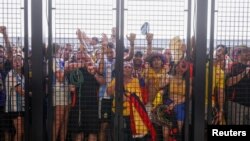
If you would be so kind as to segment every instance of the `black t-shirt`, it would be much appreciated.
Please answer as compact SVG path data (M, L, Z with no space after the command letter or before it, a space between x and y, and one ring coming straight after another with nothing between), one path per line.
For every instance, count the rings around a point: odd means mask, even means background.
M235 92L232 100L236 102L246 106L250 106L250 78L249 76L244 74L243 78L236 84L231 87L231 89ZM236 76L239 74L240 74L246 70L247 65L241 64L242 63L237 63L232 66L232 71L229 77Z
M83 82L78 85L77 86L77 91L76 96L77 98L75 107L72 107L69 114L69 119L68 128L69 132L77 133L81 132L92 133L98 133L99 129L98 116L98 96L99 84L95 78L94 75L90 74L85 68L80 68L79 70L81 74L83 77ZM70 79L69 83L73 84Z
M98 96L99 84L95 78L94 75L90 74L86 69L80 69L80 70L82 73L84 77L84 81L81 85L81 98L83 98L86 103L86 105L90 105L93 106L93 102L92 100L96 101L98 100Z

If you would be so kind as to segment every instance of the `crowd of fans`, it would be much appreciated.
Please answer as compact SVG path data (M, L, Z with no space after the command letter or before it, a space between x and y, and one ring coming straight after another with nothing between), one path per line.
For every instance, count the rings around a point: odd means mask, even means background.
M182 141L183 129L186 113L185 102L187 96L191 98L194 84L192 80L195 75L193 62L195 46L195 42L191 46L191 57L187 58L186 51L187 49L184 41L177 36L171 39L169 45L161 52L155 51L153 43L154 34L150 33L146 34L146 52L135 50L136 34L132 33L126 36L129 43L129 49L124 50L123 81L123 109L122 109L124 124L124 141L157 141L161 140L168 141ZM63 45L53 43L53 74L52 93L54 113L53 118L52 141L63 141L68 140L77 141L81 141L85 139L89 141L105 141L113 139L115 106L116 94L115 88L116 82L114 75L117 73L115 66L117 56L115 50L116 28L112 28L110 39L104 32L100 40L95 37L88 37L87 34L79 29L76 30L76 36L79 42L79 46L75 50L70 43ZM228 48L224 45L218 45L215 50L214 58L208 58L206 73L206 106L208 102L208 97L209 65L212 65L212 87L211 91L212 99L212 113L205 112L212 115L212 124L250 124L250 98L249 94L250 82L249 76L250 54L249 48L245 46L240 47ZM6 27L0 25L0 32L3 36L4 44L0 46L0 138L4 136L3 140L8 140L21 141L24 133L23 124L25 108L24 89L24 80L29 78L24 78L23 71L23 56L22 49L15 47L9 40Z

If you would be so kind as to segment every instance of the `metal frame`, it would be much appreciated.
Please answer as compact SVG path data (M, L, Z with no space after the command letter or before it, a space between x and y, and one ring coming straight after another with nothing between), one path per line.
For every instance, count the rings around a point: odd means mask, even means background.
M207 58L203 56L206 56L207 44L207 17L208 1L206 0L195 0L196 8L195 15L196 19L195 28L196 26L196 31L195 35L196 39L195 58L194 63L194 89L192 105L193 107L192 113L193 117L192 121L193 125L192 132L192 141L204 141L204 137L205 125L204 127L205 119L204 121L205 113L205 79L206 59Z
M44 83L43 82L44 78L43 71L43 45L43 15L43 4L42 0L32 0L31 5L32 21L31 25L32 29L32 59L31 57L32 65L32 116L32 139L30 140L43 141L44 139L44 132L43 128L44 122L43 115L44 109L43 111L44 97L45 92L43 88Z
M215 10L215 0L211 0L211 12L210 10L211 15L210 30L210 35L209 52L209 64L208 81L208 104L207 111L208 115L207 116L207 120L208 124L211 124L212 120L212 114L211 116L212 110L212 86L213 70L213 60L214 44L214 18L215 12L214 14Z
M25 86L25 141L34 140L36 141L51 140L53 114L52 97L52 30L52 0L48 0L48 26L49 30L48 41L48 65L49 69L48 92L48 124L49 126L46 131L44 126L45 121L44 116L44 100L45 96L44 83L44 56L43 52L44 42L43 30L44 26L43 17L43 0L31 0L31 8L32 18L31 22L32 36L32 59L32 101L29 101L29 68L28 60L29 34L28 12L29 2L28 0L24 0L24 49L25 53L24 64ZM196 10L194 14L196 18L195 29L196 44L194 68L192 107L192 121L191 123L192 127L190 131L189 106L189 101L192 100L188 97L189 93L189 87L186 88L187 93L186 100L186 113L184 139L186 141L192 140L193 141L205 141L205 100L206 68L207 57L206 53L207 47L207 42L208 0L188 0L187 13L187 41L186 39L187 47L187 59L190 60L190 47L191 25L191 14L192 8ZM117 72L115 77L116 81L116 85L115 89L116 93L116 104L114 136L116 141L123 141L123 116L122 112L123 90L123 69L124 31L124 8L124 0L116 0L116 28L117 26L116 39L117 46L116 49L116 62L115 66ZM211 0L211 10L210 8L211 17L209 51L210 56L209 67L209 75L208 88L212 87L212 75L214 40L214 26L215 0ZM211 89L208 89L208 123L211 123L211 100ZM29 104L32 103L32 112L31 114ZM47 130L48 134L48 140L44 135ZM191 81L188 80L186 84L188 87ZM195 8L191 7L193 1L195 4ZM188 74L186 79L190 78ZM30 122L32 118L32 125ZM32 135L30 131L30 130L32 130Z
M48 47L47 51L48 57L48 71L49 69L48 76L48 106L47 104L48 108L48 125L47 129L48 135L48 141L52 140L53 120L53 115L54 109L53 111L53 106L52 101L53 103L52 90L53 73L52 69L53 71L52 52L52 19L52 9L53 11L52 4L52 0L49 0L48 3L48 36Z
M53 44L52 39L52 9L53 11L52 4L52 0L49 0L48 5L48 38L48 48L47 52L48 58L48 71L49 69L48 76L48 106L48 125L47 129L48 135L48 141L52 140L53 121L53 116L54 111L52 101L53 103L52 90L53 72L53 68L52 51L53 50L52 48Z
M193 103L193 118L192 122L193 126L192 131L193 132L189 131L189 122L185 123L185 141L189 141L189 132L193 133L192 140L195 141L204 141L204 121L205 111L204 113L205 105L205 70L206 58L203 57L206 56L207 30L207 6L208 8L207 0L196 0L197 8L196 15L197 19L196 26L196 60L193 66L198 66L200 67L195 67L194 71L195 75L194 80L195 88L194 86ZM43 75L43 56L42 52L43 46L43 39L42 4L42 0L33 0L32 3L32 55L33 53L32 62L33 85L32 92L33 90L32 107L32 130L33 128L32 136L32 140L40 141L44 140L43 125L44 121L43 116L43 101L44 97L43 82L35 80L42 80L44 76ZM115 126L114 134L116 140L123 141L123 122L122 111L123 79L123 57L124 41L123 37L124 33L124 0L116 0L117 4L116 13L117 18L116 23L117 30L116 35L117 46L116 51L117 56L116 61L115 67L117 68L116 79L116 103ZM49 0L49 21L48 55L51 57L52 53L52 0ZM188 18L187 45L190 50L191 7L191 0L188 0ZM53 73L49 72L49 80L48 85L50 95L51 93L51 77ZM48 100L49 106L51 109L52 99L51 94ZM48 115L53 117L53 109L48 111ZM49 59L49 67L53 66L52 65L52 58L47 58ZM48 116L48 123L52 123L52 118ZM48 133L50 134L52 127L48 127ZM190 121L187 117L186 121ZM53 70L50 67L49 70ZM189 106L189 103L186 104Z
M29 73L30 69L29 67L28 60L29 42L29 37L28 32L29 34L28 25L29 27L28 18L28 9L29 5L28 0L24 0L24 34L24 67L25 85L25 105L24 126L26 130L26 132L24 134L25 137L24 137L26 141L29 141L30 139L30 119L30 105L29 86Z
M190 136L189 134L190 118L189 120L190 114L190 99L191 101L190 94L190 87L186 87L186 91L185 108L185 115L184 132L184 139L185 141L189 141ZM187 56L187 60L190 61L191 61L190 57L191 47L191 41L190 43L191 37L191 20L192 2L191 0L187 0L188 4L187 9L187 36L186 34L187 42L186 40L187 48L187 53L186 51ZM187 73L186 78L186 86L190 86L190 73Z
M116 107L115 108L114 127L114 140L119 141L123 141L123 123L123 98L123 59L124 53L123 55L124 45L124 36L123 38L124 32L124 0L117 0L116 3L116 30L117 28L116 37L116 60L115 64L116 72L120 72L115 74L116 84L115 89L116 93L115 100Z

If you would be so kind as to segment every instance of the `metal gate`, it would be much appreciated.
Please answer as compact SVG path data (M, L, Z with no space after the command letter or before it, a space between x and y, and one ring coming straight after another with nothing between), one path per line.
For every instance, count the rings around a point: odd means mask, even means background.
M31 119L30 110L30 103L31 95L30 86L31 75L29 67L30 58L28 56L29 49L28 38L28 10L27 1L21 0L13 0L11 1L1 1L0 4L1 9L0 14L1 19L0 22L0 30L1 36L0 40L1 44L1 94L0 99L1 103L0 132L0 140L19 140L25 136L25 140L29 140L30 128Z
M206 125L249 124L249 82L249 29L249 0L213 0L209 1L181 0L96 0L89 1L79 0L68 1L64 0L13 0L7 1L1 0L0 5L0 45L0 70L1 74L0 89L0 140L41 140L64 141L83 140L118 141L148 140L152 141L165 140L171 141L190 140L198 141L205 140Z
M191 19L190 1L135 1L131 0L125 1L97 1L52 1L50 9L51 19L50 26L52 27L50 32L52 57L50 60L53 67L51 73L52 90L49 96L49 101L53 103L49 109L54 109L51 113L52 133L52 140L61 139L75 140L78 138L93 138L101 140L134 140L138 139L151 140L167 140L171 138L182 139L188 140L189 122L189 118L183 118L190 115L189 105L191 97L189 96L190 84L190 73L189 69L190 55L185 53L190 47L187 43L190 39L190 32L189 28ZM88 77L86 79L77 73L84 73L91 63L85 60L92 58L97 68L94 76L100 85L99 88L94 87L95 83L91 83ZM164 113L159 112L166 104L163 99L170 96L173 98L166 98L170 101L174 99L179 107L169 110L173 113L166 115L157 116ZM155 59L160 59L161 63L160 68L154 68L153 63ZM59 82L60 77L57 77L57 73L63 73L65 78L63 82ZM180 97L174 98L175 90L181 88ZM132 72L126 72L128 67L138 67ZM181 81L181 86L177 88L176 84L176 80ZM176 75L177 68L184 69L183 72L179 71ZM122 85L124 81L129 81L127 85ZM175 114L179 114L179 119L175 118ZM174 79L170 79L169 75L174 76ZM95 94L94 100L90 94ZM101 79L104 79L105 84L103 84ZM99 89L98 96L95 95ZM166 118L161 120L157 118ZM177 78L180 74L181 78ZM179 102L179 99L184 99Z
M231 1L218 0L211 2L211 15L210 38L209 62L210 66L210 75L212 79L209 80L211 97L211 102L212 102L216 92L218 99L224 99L219 106L220 112L223 113L223 120L221 124L238 125L249 125L249 99L247 95L249 94L249 72L248 68L249 62L249 57L245 57L249 54L249 25L246 23L249 19L249 2L243 0L239 1L229 0ZM208 113L212 113L215 109L214 103L209 103ZM210 124L213 124L213 114L208 115L208 120ZM212 84L217 83L219 84Z

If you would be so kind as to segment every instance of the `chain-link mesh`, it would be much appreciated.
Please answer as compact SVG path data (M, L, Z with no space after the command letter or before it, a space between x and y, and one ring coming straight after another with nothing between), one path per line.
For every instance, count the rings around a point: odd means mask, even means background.
M187 83L186 82L185 73L189 73L189 64L186 57L186 31L187 24L186 1L185 0L171 1L164 1L128 0L126 4L127 11L125 11L125 33L131 36L136 33L136 38L134 42L130 37L128 40L127 45L129 50L133 45L135 49L135 55L132 62L133 64L133 78L139 80L140 92L136 92L142 103L146 111L140 110L140 106L136 105L138 101L133 101L132 106L133 111L130 111L130 120L132 123L130 129L131 137L134 139L169 140L174 139L180 140L182 139L185 114L185 100ZM127 88L132 94L136 89L136 84ZM142 116L145 111L147 115Z
M87 1L77 0L72 1L62 0L55 0L53 3L52 30L53 42L53 69L54 79L52 96L53 94L53 103L54 111L52 140L82 140L87 138L97 140L97 138L104 138L107 133L106 121L101 122L100 115L100 109L99 104L105 92L105 88L107 84L103 84L105 80L104 77L111 80L111 75L104 75L107 65L112 65L104 63L105 69L99 70L100 61L104 59L102 45L105 41L101 39L110 36L113 25L115 23L114 18L115 13L113 1L111 0L104 1L100 0ZM111 104L108 109L110 112L111 110ZM107 115L103 117L110 116L111 112ZM101 137L98 137L99 133Z
M0 3L0 53L0 115L0 140L16 140L20 141L23 140L24 134L24 118L25 106L24 85L23 62L23 58L24 36L24 10L23 12L24 5L24 1L20 0L15 0L5 1L1 0Z
M103 141L113 140L115 136L123 135L125 141L129 140L187 140L186 130L190 123L185 123L188 115L191 111L187 104L187 99L191 99L193 86L192 80L194 75L193 68L194 50L200 48L195 46L195 38L189 42L191 24L189 12L196 8L195 2L190 9L189 0L124 0L124 9L118 8L115 0L93 0L89 1L79 0L53 0L44 2L45 15L48 19L51 10L52 18L52 35L44 35L45 39L52 37L52 56L44 56L44 65L48 65L46 59L52 57L52 66L47 68L52 68L52 78L51 93L47 96L52 99L50 104L44 102L46 113L52 109L53 115L45 116L45 121L53 121L47 126L53 130L48 135L51 140L85 140L90 139ZM211 34L214 39L209 39L212 51L207 55L206 76L206 107L206 114L211 117L211 124L250 124L249 91L249 34L250 2L246 0L216 0L215 9L212 13L211 18L214 22L209 28L214 29ZM0 0L0 122L0 140L23 140L25 107L24 100L24 80L31 78L32 74L25 78L23 68L24 26L24 2L20 0ZM113 121L118 112L122 112L123 123ZM123 88L121 92L116 92L117 83L122 84ZM123 82L117 82L115 76L123 76ZM115 104L116 101L121 102L124 108L120 109ZM124 52L122 62L118 55L120 51ZM47 9L48 2L52 2L52 9ZM120 132L114 131L118 127L124 129ZM124 37L124 46L120 41L120 37ZM115 96L121 93L124 99ZM122 68L116 68L119 64L123 64ZM118 71L123 68L123 75ZM123 14L120 10L124 11L124 17L119 17ZM116 22L124 19L124 23ZM52 106L46 108L47 104ZM117 27L117 23L122 24Z
M216 1L217 14L216 12L215 32L216 38L215 36L216 43L215 54L216 62L220 67L222 71L223 75L220 75L220 80L221 84L224 80L224 86L221 90L224 94L225 101L223 102L224 104L223 117L224 115L227 124L231 124L240 125L245 124L249 125L249 118L250 120L249 111L249 87L250 83L249 74L249 56L248 58L250 52L249 47L249 36L250 30L249 28L250 12L249 10L250 2L246 0L227 0L229 1L221 0Z

